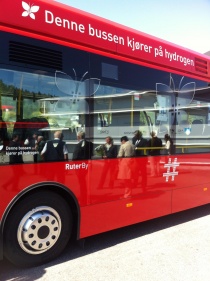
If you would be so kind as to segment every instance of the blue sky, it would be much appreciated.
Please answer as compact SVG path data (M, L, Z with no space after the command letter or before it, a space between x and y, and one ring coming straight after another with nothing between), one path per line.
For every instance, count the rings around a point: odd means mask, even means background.
M119 23L177 44L200 53L204 53L210 50L210 0L125 0L55 0L57 1L102 17Z

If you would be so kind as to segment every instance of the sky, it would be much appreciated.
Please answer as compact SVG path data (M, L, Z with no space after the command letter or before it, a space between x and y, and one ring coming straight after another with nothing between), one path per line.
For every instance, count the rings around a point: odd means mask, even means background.
M157 37L176 44L200 53L205 53L210 51L210 0L56 0L56 1L96 15L113 21L138 30Z

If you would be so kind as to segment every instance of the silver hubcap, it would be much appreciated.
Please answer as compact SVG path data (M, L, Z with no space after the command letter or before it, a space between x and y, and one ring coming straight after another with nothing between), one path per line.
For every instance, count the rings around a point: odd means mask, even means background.
M20 222L17 233L17 238L20 246L25 252L36 255L36 254L40 254L48 250L55 244L58 239L60 235L61 229L61 220L59 214L53 209L49 207L44 206L40 206L27 213Z

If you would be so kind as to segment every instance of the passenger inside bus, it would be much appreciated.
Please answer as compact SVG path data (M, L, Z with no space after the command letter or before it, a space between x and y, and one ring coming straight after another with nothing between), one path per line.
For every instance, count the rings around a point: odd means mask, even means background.
M43 156L44 161L63 161L68 159L68 151L65 143L63 140L63 135L61 131L55 131L54 136L54 140L51 140L47 141L42 151L41 152L42 158Z
M22 152L21 154L20 148L19 135L17 134L13 134L12 139L9 144L9 148L8 146L9 152L9 164L19 164L23 163Z
M78 142L75 147L74 150L72 160L80 160L91 159L91 158L93 154L93 143L85 139L85 132L81 131L80 130L77 134L77 138Z
M135 147L135 156L140 156L144 155L144 150L138 150L138 148L146 147L147 145L147 140L143 138L143 135L141 131L140 130L136 130L134 133L134 137L132 139L132 143Z

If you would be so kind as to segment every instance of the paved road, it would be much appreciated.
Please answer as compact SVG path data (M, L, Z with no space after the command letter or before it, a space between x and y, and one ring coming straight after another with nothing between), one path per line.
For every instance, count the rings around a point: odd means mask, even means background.
M162 218L150 221L105 233L86 239L84 248L77 244L68 247L61 257L53 262L36 268L26 269L17 269L6 261L0 262L0 281L13 280L18 281L37 280L41 280L103 281L163 281L210 281L210 205L201 207Z

